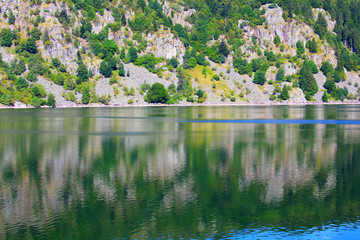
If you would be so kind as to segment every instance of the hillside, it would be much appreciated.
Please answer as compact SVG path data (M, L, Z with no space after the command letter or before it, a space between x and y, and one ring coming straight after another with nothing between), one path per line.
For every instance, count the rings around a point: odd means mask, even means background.
M305 1L255 1L237 0L165 1L93 0L89 1L77 0L58 1L54 0L3 0L0 4L0 55L0 106L42 106L113 105L159 103L173 104L182 103L251 103L255 104L329 102L358 102L360 91L359 85L360 45L359 29L360 23L360 9L358 1L325 1L319 0Z

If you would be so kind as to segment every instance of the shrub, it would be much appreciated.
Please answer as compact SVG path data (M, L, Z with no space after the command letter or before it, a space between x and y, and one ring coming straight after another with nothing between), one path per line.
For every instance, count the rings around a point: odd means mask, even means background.
M55 106L55 101L56 103L55 98L55 96L51 93L48 94L48 95L46 104L51 107L54 108Z
M332 64L328 61L327 61L323 62L323 63L320 69L323 73L324 75L328 77L329 74L334 72L334 68Z
M285 71L284 67L280 67L276 75L276 81L282 81L284 79L285 75Z
M17 90L19 90L27 88L29 85L28 83L24 78L20 77L15 81L15 86Z
M309 61L309 66L311 70L311 71L313 74L317 74L319 71L314 61L312 60Z
M264 85L266 82L265 72L263 71L258 70L255 74L253 81L253 83L261 85Z
M322 101L324 102L328 102L328 95L325 91L322 97Z
M158 83L154 83L150 88L148 91L146 96L145 97L145 101L149 103L165 103L171 98L163 85L164 84Z
M220 79L220 78L216 73L213 77L214 80L219 81Z
M280 99L284 100L284 101L289 99L290 97L288 90L288 88L285 84L282 89L281 93L279 97L280 97Z

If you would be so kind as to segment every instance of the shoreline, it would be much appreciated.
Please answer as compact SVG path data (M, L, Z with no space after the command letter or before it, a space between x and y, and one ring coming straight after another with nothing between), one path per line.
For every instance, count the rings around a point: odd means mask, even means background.
M316 102L294 103L285 102L271 103L199 103L190 103L168 104L114 104L110 105L96 104L90 104L86 105L82 104L70 105L61 105L54 107L63 109L68 108L117 108L140 107L201 107L205 106L205 107L228 106L285 106L296 106L319 105L355 105L360 104L360 101L348 101L346 102L330 102L326 103L322 102ZM48 109L51 107L46 106L40 107L36 107L25 105L21 103L20 106L12 106L0 105L0 110L5 109Z

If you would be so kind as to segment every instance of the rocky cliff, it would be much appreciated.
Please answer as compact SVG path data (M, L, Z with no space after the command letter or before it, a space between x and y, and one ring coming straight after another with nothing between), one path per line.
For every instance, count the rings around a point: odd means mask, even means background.
M191 50L178 33L171 28L161 25L152 31L142 32L139 36L129 25L121 26L115 25L114 13L115 3L101 12L96 12L95 16L91 22L92 33L101 35L106 28L106 38L114 41L118 48L118 59L122 48L129 50L129 46L137 47L139 56L144 56L150 53L157 59L155 66L147 67L146 64L136 66L124 58L126 76L112 76L112 80L103 76L100 72L100 65L103 60L100 54L95 56L89 40L78 35L82 25L82 20L86 18L85 13L62 1L46 1L39 5L33 4L29 1L11 0L3 0L0 4L1 11L0 22L0 27L18 31L19 36L19 45L14 44L10 47L0 47L0 51L3 61L10 65L13 59L22 59L24 55L19 54L19 47L25 40L31 36L34 29L40 30L41 36L36 42L36 46L50 72L38 78L38 83L44 87L47 93L54 93L57 106L73 106L81 103L82 95L81 86L73 88L66 87L62 84L57 84L53 77L58 71L52 64L52 59L59 59L65 70L70 82L77 79L79 63L79 52L85 66L91 73L89 82L90 92L94 103L105 103L95 99L107 98L106 104L144 104L144 90L141 85L161 82L166 88L172 84L179 85L178 75L174 68L169 67L169 59L177 59L178 64L187 64L188 60L184 61L186 50ZM311 53L305 48L305 59L314 61L318 68L327 60L334 66L338 65L334 49L325 41L320 39L311 26L299 20L283 19L283 10L279 7L272 7L268 4L260 8L264 13L265 24L253 27L246 20L240 19L237 24L243 35L241 50L246 61L250 64L252 59L265 58L261 54L265 52L272 52L278 57L278 61L285 70L285 76L294 76L299 73L301 62L292 58L297 54L296 44L300 41L304 45L310 40L315 39L318 49L317 53ZM230 53L223 64L214 63L207 57L210 66L206 67L197 66L189 69L187 77L193 92L184 97L179 99L180 103L192 102L198 98L194 93L200 89L204 91L206 96L202 102L213 103L233 102L238 103L274 103L282 101L277 98L271 97L277 95L283 86L290 86L290 98L284 102L291 103L307 103L303 91L294 84L296 77L288 81L276 82L277 67L272 62L266 73L267 82L263 87L253 83L254 74L241 75L233 65L236 49L231 49ZM197 12L193 9L186 9L178 3L165 1L161 6L163 14L172 21L173 26L178 24L191 33L193 26L187 21ZM360 80L357 72L349 72L345 71L344 80L336 85L340 87L347 87L353 101L358 99L358 87ZM311 101L321 102L326 78L321 72L314 75L320 90L313 97ZM119 9L123 12L128 22L136 21L137 15L133 9L119 5ZM334 30L335 23L323 9L314 9L313 13L316 20L319 12L324 14L328 24L328 31ZM3 85L16 83L4 73L0 77ZM15 16L15 23L9 25L8 16L10 9ZM60 22L59 13L66 15L68 21L66 25ZM226 42L225 35L221 35L219 40L210 41L208 47L222 40ZM25 71L20 76L27 77L30 71L28 62ZM280 39L280 44L274 44L275 37ZM43 40L45 33L49 40ZM70 101L70 95L76 96ZM5 94L5 89L0 94ZM32 82L28 81L31 87Z

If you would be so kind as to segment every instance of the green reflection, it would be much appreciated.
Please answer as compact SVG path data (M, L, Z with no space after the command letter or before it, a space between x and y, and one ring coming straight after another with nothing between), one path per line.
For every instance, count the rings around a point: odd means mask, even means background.
M289 231L320 226L331 221L345 222L359 219L360 213L360 171L357 157L360 153L360 128L356 126L337 125L261 124L177 122L176 119L328 119L359 119L360 113L357 107L352 108L351 114L346 114L341 107L232 107L163 107L137 108L9 110L0 110L0 208L0 238L15 239L102 239L154 237L192 237L219 236L233 230L264 227L285 228Z

